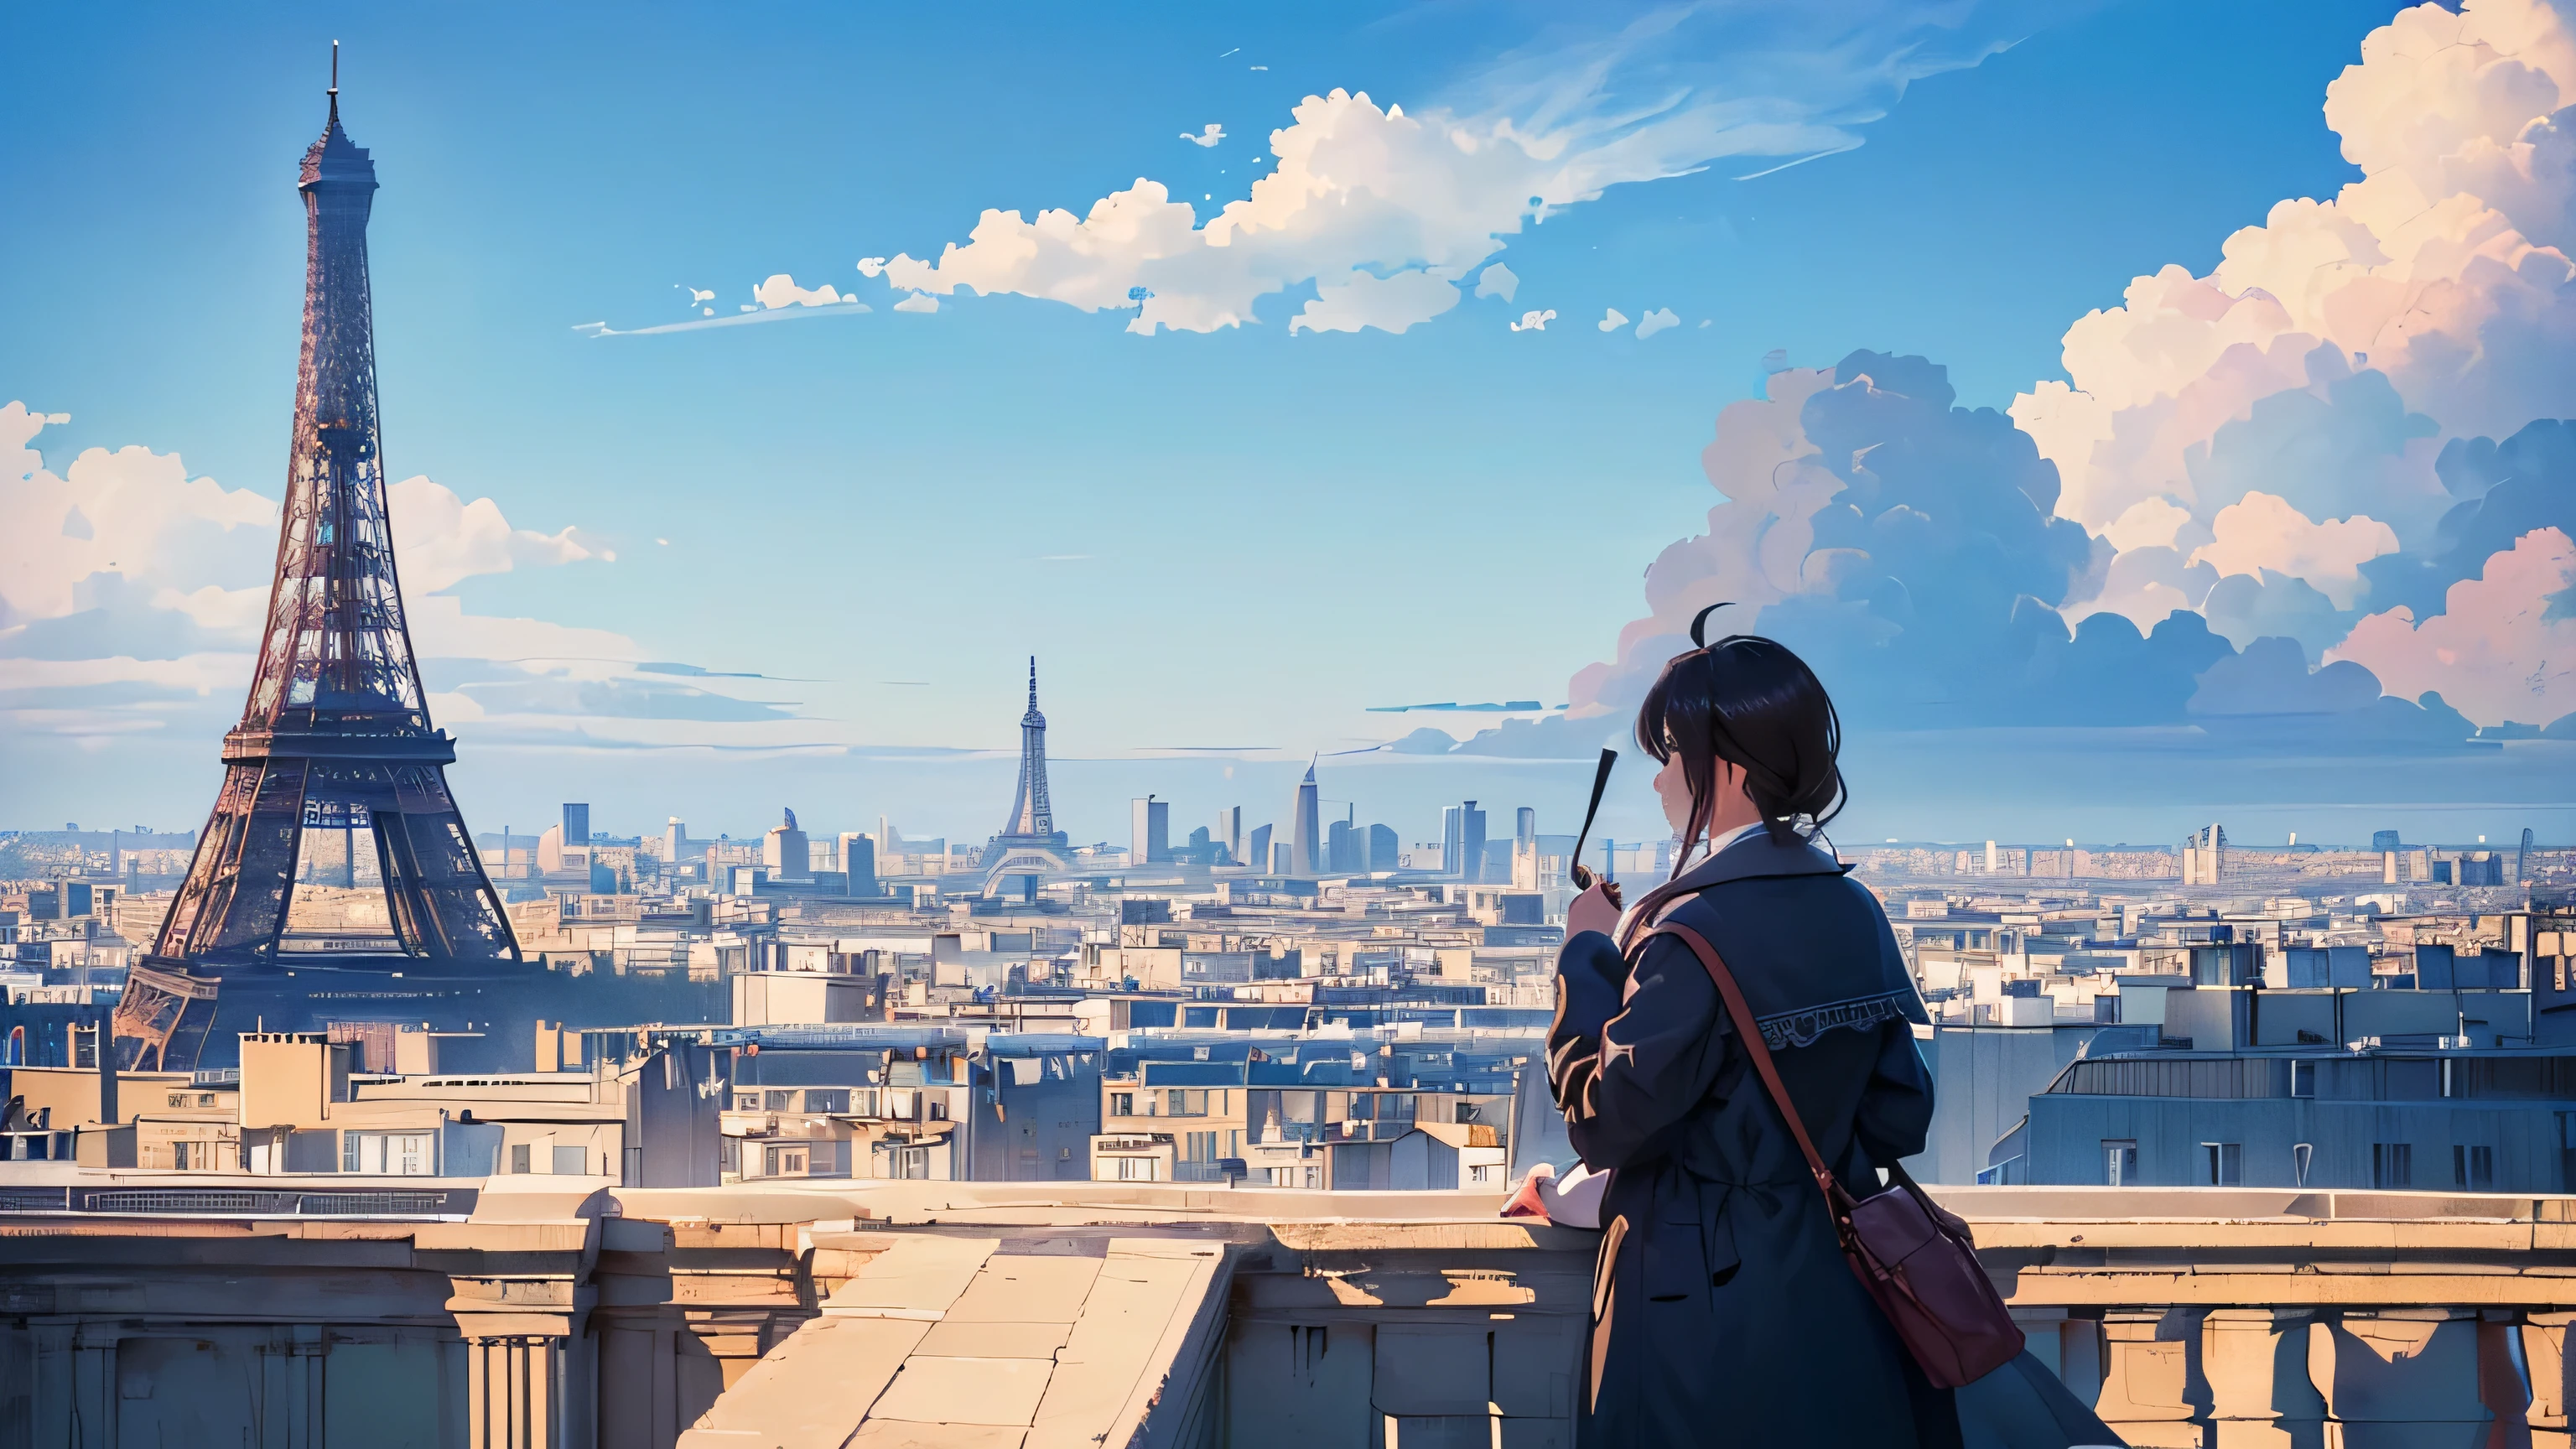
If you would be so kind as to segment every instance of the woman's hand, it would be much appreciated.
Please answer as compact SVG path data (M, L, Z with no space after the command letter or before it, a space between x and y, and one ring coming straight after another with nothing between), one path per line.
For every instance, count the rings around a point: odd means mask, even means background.
M1597 882L1576 897L1569 905L1565 928L1568 939L1588 931L1609 935L1614 933L1622 912L1622 905L1614 893L1617 888L1606 882Z

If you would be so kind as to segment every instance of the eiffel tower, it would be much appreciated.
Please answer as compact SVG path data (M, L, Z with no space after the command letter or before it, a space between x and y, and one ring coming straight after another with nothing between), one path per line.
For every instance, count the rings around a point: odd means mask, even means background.
M1069 836L1055 828L1048 781L1045 738L1047 725L1037 701L1036 659L1030 658L1027 708L1020 722L1022 738L1021 761L1014 801L1003 830L989 841L982 858L988 896L1004 893L1007 882L1017 881L1024 892L1033 889L1035 878L1071 870L1073 861L1066 849Z
M180 1069L196 1065L223 981L276 976L289 967L360 962L419 971L522 960L509 923L445 783L454 741L431 724L398 585L380 448L365 230L378 184L368 151L352 144L339 122L335 42L328 125L304 157L299 184L308 216L308 266L294 432L276 567L261 649L241 723L224 737L225 781L153 949L133 971L114 1020L120 1060L128 1066ZM289 912L309 836L330 883L355 887L357 854L371 844L384 913L316 933L289 932Z

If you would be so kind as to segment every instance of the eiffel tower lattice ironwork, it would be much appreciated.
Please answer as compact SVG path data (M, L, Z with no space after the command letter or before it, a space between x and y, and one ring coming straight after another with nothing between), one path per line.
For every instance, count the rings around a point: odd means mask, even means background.
M132 1065L189 1066L211 1022L215 981L293 960L285 933L306 831L325 831L359 850L371 840L386 921L326 944L348 952L440 962L519 962L519 946L445 782L454 742L430 721L400 595L380 448L365 230L378 184L368 152L352 143L339 123L336 44L328 124L303 159L299 184L308 215L308 266L294 432L276 569L258 662L241 723L224 737L225 780L152 952L135 972L115 1018L120 1054ZM342 884L355 885L355 869L342 864Z

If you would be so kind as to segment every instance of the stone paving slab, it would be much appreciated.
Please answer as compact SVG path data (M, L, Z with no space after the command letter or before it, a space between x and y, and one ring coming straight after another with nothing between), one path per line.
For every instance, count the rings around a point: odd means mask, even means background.
M891 1420L1024 1427L1029 1426L1055 1367L1054 1360L1029 1359L948 1358L917 1354L906 1359L901 1370L868 1411L868 1421Z

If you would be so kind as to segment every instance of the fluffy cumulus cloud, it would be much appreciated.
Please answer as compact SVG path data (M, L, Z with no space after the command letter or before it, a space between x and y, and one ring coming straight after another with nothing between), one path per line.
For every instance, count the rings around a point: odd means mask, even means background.
M2320 590L2340 608L2349 608L2362 585L2361 566L2370 560L2399 550L2395 532L2386 524L2366 517L2318 522L2309 519L2283 499L2263 492L2251 492L2218 511L2210 523L2211 541L2194 551L2189 562L2211 564L2222 575L2258 576L2267 569L2303 579Z
M595 558L614 563L615 552L570 526L552 535L511 528L495 501L485 497L468 503L451 490L423 475L395 483L389 491L389 509L396 539L400 541L399 567L407 589L428 593L443 591L470 576L508 571L516 567L564 564Z
M2071 603L2106 586L2114 545L2061 513L2059 474L2028 434L1995 410L1958 408L1943 369L1922 359L1860 352L1831 369L1782 369L1769 377L1766 397L1734 403L1721 413L1701 465L1716 495L1705 532L1667 546L1646 573L1647 614L1622 630L1615 657L1576 674L1566 716L1469 740L1466 752L1573 756L1623 727L1665 660L1686 648L1689 620L1708 604L1730 602L1715 628L1776 636L1806 656L1829 683L1848 723L1870 731L2017 726L2190 728L2251 751L2309 749L2334 739L2367 751L2457 749L2474 728L2440 701L2383 699L2379 681L2363 663L2338 662L2314 673L2306 643L2271 630L2240 647L2200 612L2169 608L2143 629L2122 611L2076 612ZM2367 549L2258 505L2208 541L2276 557L2339 547L2343 564ZM2185 576L2215 574L2212 563L2180 563L2176 525L2150 512L2129 521Z
M2267 634L2300 639L2313 659L2353 637L2339 657L2388 660L2403 695L2438 686L2445 645L2397 650L2396 636L2423 637L2454 584L2483 578L2535 528L2576 524L2563 500L2575 453L2559 420L2576 406L2576 46L2565 13L2543 0L2469 0L2456 12L2430 3L2406 10L2362 40L2359 60L2327 88L2323 114L2363 176L2328 200L2288 199L2225 242L2220 263L2203 277L2175 265L2131 281L2119 306L2085 315L2065 335L2066 383L2040 383L2010 410L2064 480L2058 512L2101 536L2112 558L2064 607L2069 616L2115 611L2142 625L2191 608L2241 646ZM2443 694L2479 723L2499 723L2505 696L2467 681ZM2546 568L2517 563L2473 595L2498 619L2496 588L2539 588Z
M763 308L773 310L793 306L813 307L839 305L848 300L840 295L833 286L827 283L817 288L801 288L790 274L777 274L769 277L753 289L754 300Z
M2576 131L2576 41L2565 16L2543 0L2465 0L2459 11L2421 4L2372 32L2325 98L2324 113L2362 177L2328 200L2286 200L2230 239L2206 276L2173 265L2129 282L2119 305L2078 318L2064 336L2065 381L2037 384L2003 415L1955 409L1937 367L1858 352L1831 371L1777 371L1765 397L1727 408L1702 462L1719 495L1706 534L1667 547L1646 576L1648 614L1623 630L1615 658L1578 674L1564 740L1524 739L1553 750L1617 726L1704 603L1734 599L1729 625L1778 635L1815 660L1857 723L1883 728L2008 724L2184 726L2246 750L2454 751L2475 727L2576 715L2576 421Z
M1288 318L1289 331L1406 330L1449 311L1509 236L1617 185L1653 181L1728 161L1756 171L1850 148L1915 78L1975 64L2035 27L2042 11L2018 0L1925 7L1888 0L1855 0L1850 5L1764 12L1745 7L1680 7L1656 11L1611 34L1551 34L1435 102L1412 111L1342 90L1307 97L1267 139L1274 166L1207 218L1163 183L1143 178L1078 210L985 211L963 242L949 241L934 259L897 254L883 268L892 287L921 294L1018 294L1096 311L1134 310L1129 331L1212 331L1254 323L1264 299L1304 300Z
M61 421L12 402L0 407L0 729L24 738L55 735L77 741L166 730L213 740L237 713L256 660L277 539L276 500L190 474L180 456L133 447L85 450L57 472L35 446L42 428ZM494 499L467 499L427 477L412 477L388 490L409 628L438 719L476 721L478 739L582 739L615 743L756 743L791 714L782 706L751 697L761 686L658 678L635 641L611 629L475 612L457 588L471 578L516 570L615 561L613 549L577 527L549 533L513 528Z
M2451 585L2442 612L2418 621L2406 606L2365 618L2332 653L2367 667L2393 691L2436 690L2465 714L2482 723L2520 722L2540 725L2576 711L2576 585L2576 544L2559 528L2532 531L2486 561L2480 576Z

